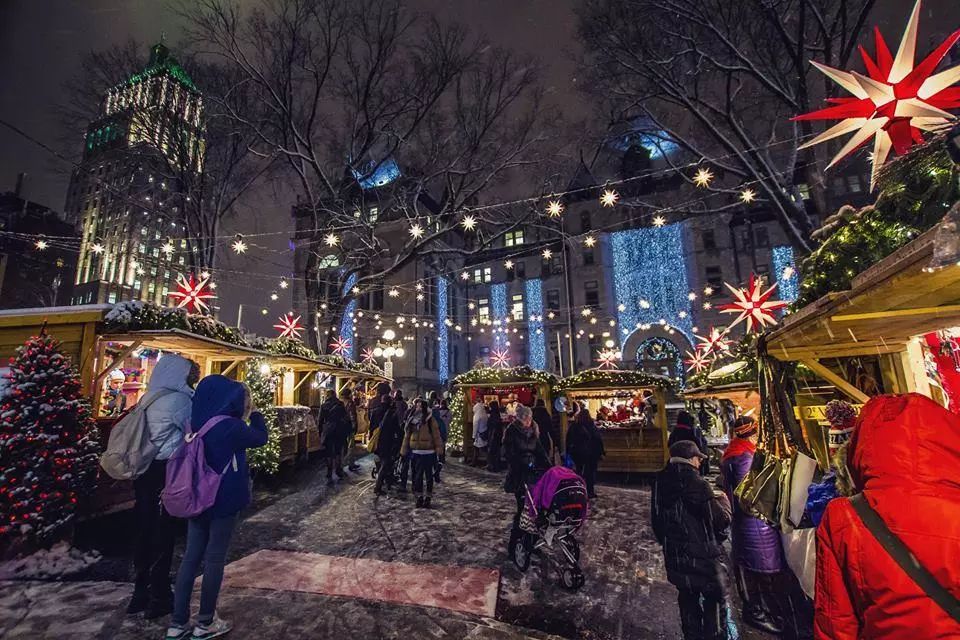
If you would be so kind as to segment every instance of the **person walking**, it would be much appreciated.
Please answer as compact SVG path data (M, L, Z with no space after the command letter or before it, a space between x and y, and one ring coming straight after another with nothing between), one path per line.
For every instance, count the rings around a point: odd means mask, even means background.
M379 408L379 434L375 451L379 461L380 466L374 490L375 495L383 495L387 489L393 486L396 480L395 475L395 466L403 444L404 432L392 398L385 394Z
M705 436L700 428L696 426L696 422L693 416L685 410L682 410L677 413L676 424L668 439L668 447L682 440L688 440L697 444L699 450L705 454L709 454L708 444ZM709 473L710 461L708 457L700 467L701 475L706 475Z
M187 544L176 579L173 615L165 636L167 640L207 640L224 635L230 631L232 625L215 615L228 548L240 511L251 502L250 476L245 450L264 446L268 439L268 430L262 414L253 408L249 390L246 386L220 375L210 375L199 382L194 395L191 417L191 432L199 432L208 421L219 416L227 416L202 436L206 462L211 469L224 470L213 506L199 515L188 520ZM189 626L191 597L195 578L202 562L203 567L199 613L191 634Z
M350 423L349 416L342 400L337 398L332 389L327 392L326 400L321 407L320 414L322 423L321 446L325 452L327 463L327 470L326 474L328 487L334 485L334 471L340 481L347 475L343 467L343 455L347 437L350 431ZM349 390L344 389L341 393L341 398L349 397Z
M398 493L407 493L407 484L410 472L410 456L409 455L401 455L397 463L398 473L397 471ZM410 408L403 396L402 390L398 388L394 392L394 405L402 425L406 425L407 420L410 414Z
M587 488L589 498L593 499L597 497L595 487L596 475L600 459L606 454L602 438L590 413L586 406L576 402L574 415L567 434L566 451L572 459L579 475L584 478Z
M663 549L668 581L677 588L682 632L685 640L725 640L727 636L725 625L726 616L725 603L727 594L725 557L722 545L731 521L730 506L725 494L714 490L700 474L699 466L706 457L692 441L683 440L670 447L670 457L666 468L658 473L655 480L651 505L652 526L656 539Z
M555 457L555 447L551 432L552 419L544 400L538 398L532 410L533 418L538 428L540 441L547 455L549 461L553 464Z
M401 451L401 456L410 455L410 463L413 469L413 490L417 497L416 507L421 508L431 508L434 479L433 472L442 451L443 444L438 425L432 415L427 402L419 397L414 403L405 427L405 433Z
M167 513L159 499L165 482L167 462L180 445L190 423L193 390L200 378L200 369L197 364L176 354L167 354L158 360L151 374L145 395L140 401L146 408L144 414L149 440L157 448L156 455L145 472L133 481L135 498L134 512L137 524L137 540L134 552L135 581L133 595L127 607L127 614L144 612L146 619L154 619L169 614L173 609L173 594L170 575L175 537L175 519Z
M852 498L840 497L829 502L817 532L815 620L814 635L817 640L897 640L907 638L960 638L960 483L956 478L960 462L960 417L923 395L914 393L873 397L862 409L847 446L848 468L857 492Z
M430 396L430 402L432 415L438 426L443 444L443 449L438 458L437 465L434 470L434 478L436 483L441 483L440 473L445 463L445 457L446 445L448 438L451 414L445 400L442 400L437 392L432 392Z
M532 410L524 405L518 405L514 419L507 427L504 434L504 450L507 462L507 475L504 482L504 492L514 494L516 501L516 509L513 520L508 545L508 555L513 560L515 553L515 544L524 535L519 525L526 494L526 486L534 483L550 466L546 451L542 445L537 424L533 419Z
M480 457L482 453L485 457L488 444L487 436L488 430L488 421L489 413L486 406L479 397L473 407L473 447L471 461L471 466L480 466Z
M743 605L742 618L745 623L769 633L778 634L788 630L777 614L782 612L778 595L787 581L780 574L787 570L779 532L764 522L744 512L735 496L735 491L752 467L760 427L752 417L742 416L735 421L733 429L734 437L724 452L720 466L722 486L732 506L732 542L733 558Z
M357 473L360 471L360 466L356 463L354 458L355 452L356 436L359 428L358 399L354 391L346 388L341 391L341 400L344 405L349 421L349 431L346 436L344 445L343 464L350 472Z
M487 424L488 443L487 470L497 472L502 469L501 459L501 451L502 447L504 426L503 417L499 401L495 400L490 402L489 409L489 414Z

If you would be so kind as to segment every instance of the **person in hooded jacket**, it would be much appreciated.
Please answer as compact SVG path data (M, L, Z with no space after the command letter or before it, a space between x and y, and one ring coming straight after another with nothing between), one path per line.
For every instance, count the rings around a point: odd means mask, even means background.
M538 398L532 410L533 420L537 424L540 441L551 463L554 461L555 448L553 439L551 434L552 418L549 411L547 410L545 402L542 398Z
M487 423L487 439L488 443L487 456L487 470L495 472L502 470L501 453L504 430L503 416L505 415L501 408L499 401L491 401L489 408L489 413Z
M583 477L586 484L589 498L593 499L597 497L595 487L596 475L600 459L606 454L602 437L587 407L578 402L574 406L574 414L567 433L566 446L566 451L574 461L577 474Z
M848 468L857 490L890 531L909 550L915 562L924 568L955 599L960 598L960 482L956 473L960 466L960 418L925 396L915 393L873 397L862 409L847 447ZM837 498L829 502L817 531L815 621L814 631L816 640L896 640L914 638L945 639L960 638L960 623L937 604L896 562L865 525L847 497Z
M769 633L793 632L792 625L785 625L782 619L784 611L780 596L784 587L784 572L788 571L782 549L780 532L761 520L750 515L743 511L735 495L736 490L751 468L756 450L759 433L759 425L751 416L741 416L734 423L733 432L734 436L721 458L721 484L733 508L732 545L733 557L741 587L742 615L744 622Z
M677 588L682 631L685 640L725 640L727 636L725 626L726 574L725 555L722 545L731 521L730 505L724 493L713 490L708 482L700 475L699 466L706 457L693 442L685 440L671 445L669 464L656 475L651 503L653 532L663 549L668 580Z
M170 576L175 536L175 522L160 503L160 495L165 483L167 462L180 445L190 422L193 388L200 379L200 370L197 364L176 354L166 354L158 360L150 376L146 393L140 402L146 406L145 419L151 443L157 447L157 454L145 472L134 480L135 507L138 534L134 555L135 578L133 595L126 610L130 614L144 612L147 619L154 619L170 613L174 607Z
M193 640L206 640L226 634L231 629L230 624L216 616L216 609L228 547L241 510L251 502L250 475L246 455L246 449L264 446L268 439L268 430L262 414L253 409L249 390L245 385L220 375L209 375L199 382L194 395L191 419L191 432L199 432L210 419L219 416L228 416L203 435L204 455L209 468L224 470L213 506L198 516L188 520L187 544L176 580L174 610L165 640L182 640L190 636ZM191 637L189 626L191 598L194 580L202 562L203 568L198 618Z
M380 408L379 427L380 431L375 452L380 461L380 468L378 473L374 491L375 495L381 495L385 493L384 487L392 487L395 482L394 471L397 458L400 454L403 441L404 432L392 398L385 393L381 400Z
M332 389L327 392L326 398L320 409L320 421L322 425L321 444L326 456L327 464L327 486L334 486L334 470L336 472L338 479L344 479L347 475L343 467L343 457L347 439L351 429L351 425L349 415L343 401L336 396ZM345 388L341 393L341 398L349 397L350 391Z
M668 440L668 447L681 440L688 440L697 444L699 450L705 454L709 454L708 444L702 430L696 426L696 422L693 416L685 410L680 410L677 415L675 428L670 434ZM701 475L707 475L709 472L710 462L708 457L700 467Z

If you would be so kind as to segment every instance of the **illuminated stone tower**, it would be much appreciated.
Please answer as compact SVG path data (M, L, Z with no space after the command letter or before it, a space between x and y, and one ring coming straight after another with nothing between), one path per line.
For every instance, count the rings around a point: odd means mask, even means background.
M66 200L65 215L79 224L81 242L73 304L140 300L164 303L177 275L188 263L181 202L191 196L180 188L184 172L201 172L204 148L203 101L198 89L164 44L159 43L152 47L147 67L110 89L105 95L98 118L89 124L85 137L82 161L72 177Z

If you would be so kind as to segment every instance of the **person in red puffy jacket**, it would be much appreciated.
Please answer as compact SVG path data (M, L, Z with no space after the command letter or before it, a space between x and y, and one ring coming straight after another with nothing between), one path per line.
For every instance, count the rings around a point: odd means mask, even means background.
M872 508L938 582L958 598L960 593L960 419L923 395L876 396L864 406L848 448L848 465L854 482ZM820 640L960 639L960 625L916 585L866 528L846 497L830 501L817 532L817 549L815 637Z

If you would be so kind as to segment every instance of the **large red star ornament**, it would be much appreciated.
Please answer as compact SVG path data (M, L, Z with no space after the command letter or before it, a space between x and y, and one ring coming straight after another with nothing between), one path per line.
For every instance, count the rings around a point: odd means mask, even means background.
M725 282L726 287L733 293L735 299L732 303L721 305L717 308L723 313L739 313L738 317L729 325L727 332L742 321L746 320L748 332L753 331L755 327L763 327L777 324L776 318L773 312L786 307L788 303L769 299L777 287L777 282L764 292L761 281L752 273L747 289L733 287Z
M361 354L362 358L362 362L367 363L376 363L376 356L373 349L369 347L363 349Z
M272 326L280 331L279 337L296 339L300 339L300 334L303 330L303 326L300 324L301 316L294 317L292 313L289 312L278 318L278 323Z
M922 131L938 130L956 118L945 110L960 108L960 87L951 87L960 80L960 65L931 75L960 37L960 30L955 31L919 64L914 64L921 0L917 0L895 57L891 53L879 30L875 28L876 59L871 58L863 47L859 47L867 75L854 71L846 72L811 61L813 65L854 96L827 99L833 106L798 116L792 120L839 120L841 121L801 146L802 149L851 132L855 132L829 164L828 169L851 153L873 136L871 191L874 185L879 168L883 165L892 149L902 155L914 144L922 142Z
M494 350L491 354L491 365L501 368L506 368L510 366L510 352L504 349L502 350Z
M709 354L704 352L698 347L693 352L689 351L685 351L688 358L684 361L688 366L686 370L688 372L695 371L693 372L699 373L708 368L712 362L712 359Z
M177 285L178 291L168 293L171 298L178 299L177 308L185 308L192 313L201 313L209 310L206 300L216 298L215 294L209 292L208 287L209 278L201 278L198 282L192 273L188 278L182 274L178 274L177 279Z
M694 335L701 341L697 346L697 351L706 356L713 354L724 354L729 352L731 343L727 338L727 330L722 330L712 327L707 336Z
M346 357L346 356L351 350L351 342L348 338L342 337L338 337L330 343L331 351L335 354Z

